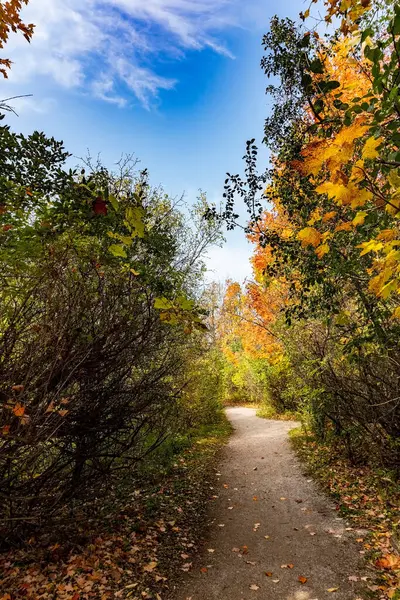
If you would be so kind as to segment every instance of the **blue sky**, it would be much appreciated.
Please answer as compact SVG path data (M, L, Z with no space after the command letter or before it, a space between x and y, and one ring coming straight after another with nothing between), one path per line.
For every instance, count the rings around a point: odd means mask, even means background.
M261 39L273 14L295 17L305 8L302 0L282 0L278 5L271 0L31 0L24 14L25 20L37 24L31 45L14 35L6 48L6 55L14 61L9 80L0 82L0 98L31 93L33 97L13 102L20 117L7 117L13 128L26 132L38 129L64 141L68 150L76 156L101 153L103 161L110 167L124 153L133 153L150 172L152 184L161 184L170 195L185 195L189 203L195 199L199 189L205 191L211 201L219 203L226 171L235 172L240 170L246 140L253 137L261 140L263 123L267 110L264 92L266 81L260 69ZM251 250L241 232L227 233L227 242L223 249L212 249L209 254L210 279L222 280L228 277L240 280L251 273L248 260Z

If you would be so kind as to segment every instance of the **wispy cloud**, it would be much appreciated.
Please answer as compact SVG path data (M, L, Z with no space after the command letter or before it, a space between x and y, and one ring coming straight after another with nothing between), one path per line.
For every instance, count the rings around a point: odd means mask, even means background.
M44 76L60 87L80 89L102 100L124 106L132 94L148 109L162 90L172 89L176 84L175 78L162 76L158 65L167 58L182 58L187 51L209 48L218 53L231 56L224 42L224 32L234 25L236 11L240 8L243 0L32 0L24 12L24 20L36 23L36 30L30 47L21 37L14 36L6 49L14 63L10 77L10 84L26 84Z

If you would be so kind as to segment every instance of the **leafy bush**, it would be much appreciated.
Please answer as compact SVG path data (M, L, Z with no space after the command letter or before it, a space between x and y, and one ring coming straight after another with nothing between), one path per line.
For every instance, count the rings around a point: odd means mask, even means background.
M38 132L28 137L13 135L6 126L0 130L0 188L3 194L0 209L0 499L0 534L6 541L30 527L40 526L63 515L67 508L99 497L128 474L133 475L140 461L170 436L183 430L188 419L193 426L214 420L218 411L218 375L207 353L209 348L204 335L203 312L199 305L201 276L204 268L200 258L206 246L219 240L219 228L200 219L202 199L192 225L162 190L150 188L146 172L137 173L129 160L121 163L119 172L113 175L100 165L89 164L88 173L64 170L68 155L60 144ZM207 396L205 381L214 382Z

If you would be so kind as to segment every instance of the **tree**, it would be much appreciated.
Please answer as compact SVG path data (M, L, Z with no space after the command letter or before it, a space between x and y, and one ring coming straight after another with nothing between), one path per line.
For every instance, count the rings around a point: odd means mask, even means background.
M0 4L0 49L4 48L11 32L21 32L28 42L31 40L35 26L32 24L25 24L19 16L24 4L27 5L30 0L8 0ZM7 70L11 68L12 63L10 59L0 58L0 71L4 78L8 78Z

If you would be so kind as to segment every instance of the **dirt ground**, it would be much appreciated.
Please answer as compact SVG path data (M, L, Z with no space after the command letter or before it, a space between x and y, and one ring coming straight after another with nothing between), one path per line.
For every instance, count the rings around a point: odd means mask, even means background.
M334 506L302 472L302 468L289 445L288 431L297 425L292 422L266 420L256 417L254 409L240 407L228 409L227 414L235 429L229 443L223 451L218 473L218 486L210 490L211 502L208 539L198 560L174 594L175 600L357 600L367 598L355 580L364 577L362 559L356 539L363 533L351 530L345 520L338 516Z

